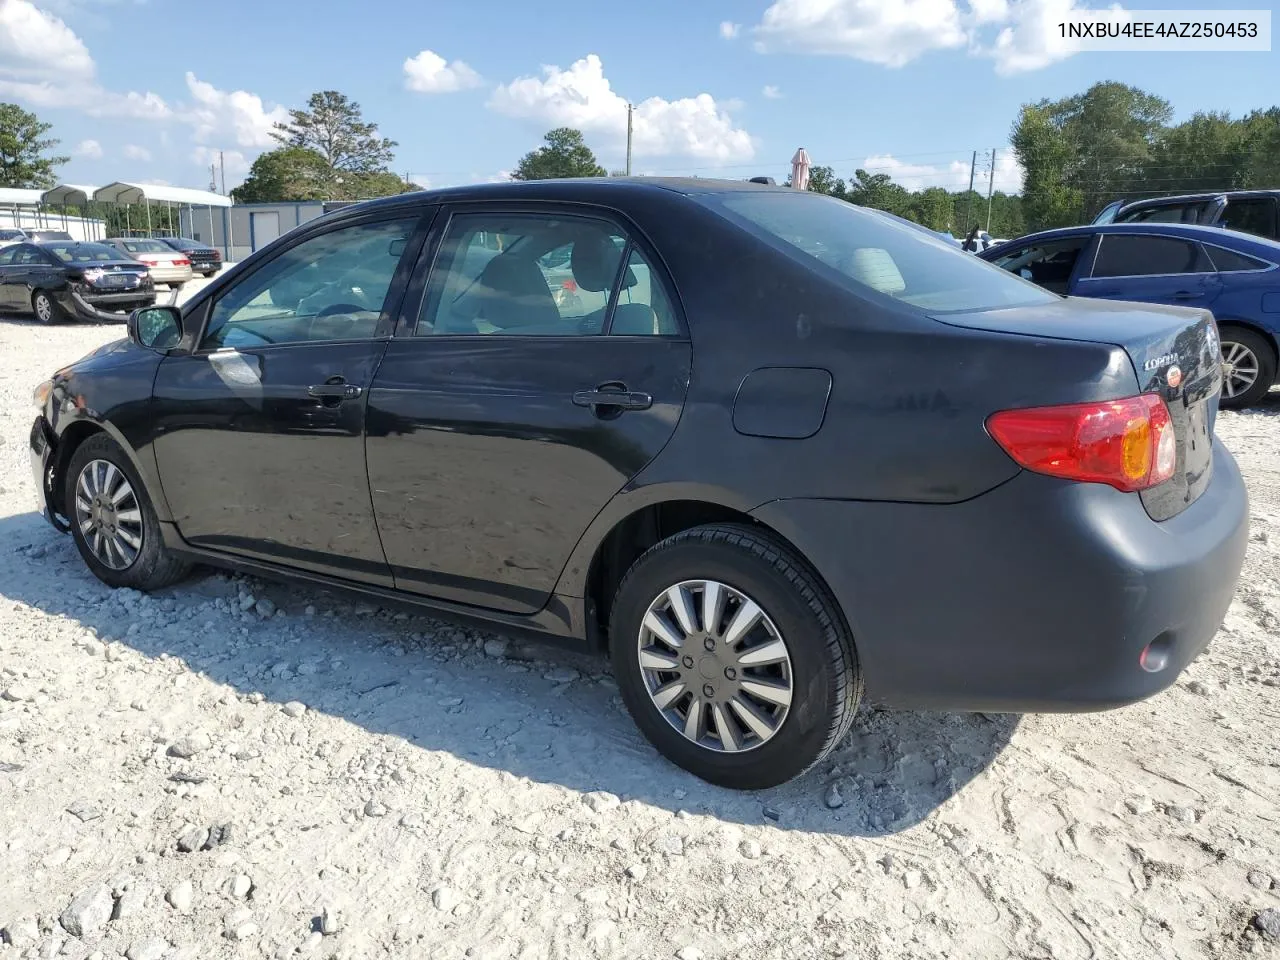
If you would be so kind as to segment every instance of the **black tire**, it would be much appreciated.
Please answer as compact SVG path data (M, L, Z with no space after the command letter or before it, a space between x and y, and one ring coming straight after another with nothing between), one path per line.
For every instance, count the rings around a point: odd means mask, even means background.
M159 522L146 488L130 460L117 443L104 433L98 433L84 441L72 454L63 480L64 486L63 502L65 514L71 522L73 538L82 558L93 574L107 585L118 588L127 587L143 591L157 590L177 582L187 574L190 568L189 564L172 554L164 545ZM123 569L115 569L100 560L87 542L76 515L76 486L82 472L92 461L107 461L122 473L134 492L141 517L142 543L131 563Z
M1257 358L1258 374L1252 386L1233 397L1227 397L1227 386L1225 381L1220 399L1220 406L1229 409L1248 407L1260 401L1268 392L1276 377L1277 359L1274 347L1264 336L1248 328L1230 325L1220 325L1220 336L1224 361L1229 353L1230 345L1237 344L1246 349Z
M612 663L623 700L640 730L661 753L677 765L714 784L735 789L763 789L793 779L821 760L847 733L862 694L863 683L855 648L833 597L810 566L789 547L767 532L744 525L717 524L688 529L653 546L630 567L616 592L610 626ZM790 659L793 701L773 736L742 752L724 752L693 742L676 729L650 697L638 657L641 625L652 601L671 586L691 580L713 580L749 596L766 614L784 640Z
M32 312L38 322L50 325L66 321L69 317L55 298L46 291L38 289L33 291L31 298Z

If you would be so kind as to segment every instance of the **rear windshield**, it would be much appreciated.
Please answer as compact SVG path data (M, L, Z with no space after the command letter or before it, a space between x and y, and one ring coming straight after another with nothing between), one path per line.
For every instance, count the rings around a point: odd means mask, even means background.
M968 311L1053 302L1058 297L958 249L921 228L836 199L808 193L737 192L710 197L706 201L730 218L771 237L834 270L862 288L932 313Z
M47 243L42 246L63 262L76 263L107 261L117 261L125 259L121 253L113 248L104 244L90 243L76 243Z
M173 249L161 241L149 239L124 239L117 242L130 253L147 252L174 253Z

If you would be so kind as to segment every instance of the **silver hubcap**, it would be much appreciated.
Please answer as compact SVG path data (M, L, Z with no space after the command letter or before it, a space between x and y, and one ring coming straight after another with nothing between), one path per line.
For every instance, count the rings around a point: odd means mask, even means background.
M1260 364L1256 354L1247 347L1237 342L1223 341L1222 348L1224 383L1223 389L1228 398L1233 398L1248 391L1256 382L1259 375Z
M35 311L38 319L44 322L48 322L52 316L52 306L47 296L41 294L36 296L35 301Z
M113 464L104 460L94 460L84 467L77 480L75 511L77 524L86 543L96 558L110 569L124 570L135 562L143 544L143 525L140 505L130 484L122 472Z
M781 728L789 712L793 691L793 671L786 642L770 618L752 599L737 589L716 581L693 580L676 584L657 596L648 607L639 632L637 650L640 669L651 700L663 717L689 740L705 748L721 752L739 752L756 748L771 739Z

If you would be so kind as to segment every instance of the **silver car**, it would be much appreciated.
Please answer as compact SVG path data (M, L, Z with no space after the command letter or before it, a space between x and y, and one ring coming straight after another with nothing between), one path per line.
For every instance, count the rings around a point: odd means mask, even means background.
M112 246L129 257L148 265L154 283L163 283L176 290L193 278L190 256L174 249L161 241L147 238L122 238L111 238L101 242Z

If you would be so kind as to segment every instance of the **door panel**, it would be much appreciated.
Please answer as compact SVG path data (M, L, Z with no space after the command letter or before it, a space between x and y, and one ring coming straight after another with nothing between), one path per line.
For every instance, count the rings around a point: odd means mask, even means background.
M180 534L194 546L243 554L296 567L384 585L391 583L370 507L363 452L364 395L387 341L308 343L266 348L226 349L207 355L167 358L159 368L154 390L158 470ZM363 389L356 398L311 396L308 389L338 378Z
M518 613L542 608L579 537L612 496L663 447L674 430L687 388L691 351L688 342L664 338L421 337L392 341L375 380L367 410L367 454L373 503L386 554L400 589ZM647 410L576 406L573 395L611 381L625 384L628 391L652 396Z

